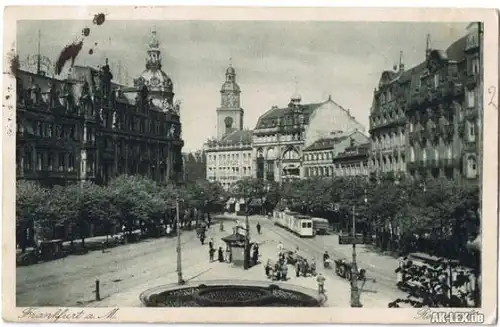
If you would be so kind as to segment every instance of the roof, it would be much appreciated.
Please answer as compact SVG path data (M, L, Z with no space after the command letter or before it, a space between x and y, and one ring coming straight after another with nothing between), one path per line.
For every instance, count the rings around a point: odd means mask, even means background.
M290 107L283 108L273 107L261 116L259 118L255 129L269 128L276 127L278 123L278 117L281 126L285 125L285 120L281 118L291 115L294 111L294 109ZM308 117L319 107L326 102L320 103L300 104L301 111L304 116L304 122L308 121Z
M250 144L252 140L252 132L248 130L234 130L224 136L219 142L220 144L227 145L234 145L242 143L245 144Z
M466 45L467 35L465 35L450 45L446 51L446 56L447 54L448 59L453 60L458 62L459 61L463 60L465 57L465 51Z
M316 141L302 151L311 151L324 150L331 149L335 146L334 145L351 136L349 135L343 135L343 136L328 138L321 138Z

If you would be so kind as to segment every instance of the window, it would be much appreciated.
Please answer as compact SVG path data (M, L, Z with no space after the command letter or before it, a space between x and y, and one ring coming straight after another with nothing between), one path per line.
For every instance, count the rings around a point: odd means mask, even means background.
M471 71L473 75L476 75L480 73L479 70L479 58L473 58L471 64Z
M49 153L47 156L47 167L49 171L52 171L53 169L54 162L54 158L53 154Z
M436 73L434 76L434 88L438 88L440 83L440 79L439 74Z
M434 158L435 160L439 160L439 153L438 149L434 149Z
M36 156L37 159L36 168L38 171L41 171L43 167L43 160L42 153L37 153Z
M415 160L415 151L413 147L411 147L410 150L410 162L414 162Z
M477 165L476 158L473 156L469 156L467 160L467 176L470 178L475 178L477 175Z
M475 141L475 126L474 122L470 121L468 121L467 124L468 136L468 140L472 142L473 141Z
M474 104L475 100L474 90L468 90L467 93L467 104L468 108L474 108Z
M427 160L427 152L425 148L423 148L422 151L422 160L425 161Z
M453 157L453 155L451 146L447 148L447 159L452 159Z
M32 153L29 149L25 149L24 152L23 165L25 170L31 170L32 168Z
M59 155L59 159L58 166L60 172L61 170L61 172L65 170L65 155L64 153L60 153Z

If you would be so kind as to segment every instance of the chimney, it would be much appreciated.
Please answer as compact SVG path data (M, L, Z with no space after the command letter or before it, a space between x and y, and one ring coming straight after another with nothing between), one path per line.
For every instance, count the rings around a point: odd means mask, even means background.
M431 38L430 34L427 34L426 39L426 58L427 60L429 56L431 51Z
M399 68L399 73L404 72L404 68L405 68L404 64L403 51L400 51Z

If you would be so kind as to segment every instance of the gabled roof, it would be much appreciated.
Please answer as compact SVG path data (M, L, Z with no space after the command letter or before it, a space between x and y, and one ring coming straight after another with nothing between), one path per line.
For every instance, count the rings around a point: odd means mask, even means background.
M246 144L251 144L252 138L252 132L248 130L234 130L224 136L219 142L220 144L225 145L236 145L241 143Z
M458 62L464 59L465 57L465 49L466 45L467 35L465 35L450 45L446 51L446 56L447 54L448 59L453 60Z
M314 151L331 149L335 146L334 145L350 137L350 135L343 135L345 136L341 136L329 138L323 138L319 139L303 150L304 151Z
M261 116L260 116L256 125L255 129L269 128L276 127L278 123L278 120L280 120L280 126L284 126L284 117L292 114L294 109L290 107L283 108L273 107ZM320 103L300 104L301 112L304 116L304 120L308 122L308 118L314 111L314 110L321 106L324 102Z

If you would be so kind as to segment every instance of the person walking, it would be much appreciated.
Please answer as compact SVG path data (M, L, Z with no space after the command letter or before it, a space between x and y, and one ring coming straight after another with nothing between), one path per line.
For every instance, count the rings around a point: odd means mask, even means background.
M299 259L297 259L295 263L295 267L296 277L299 277L300 275L300 268L301 264Z
M281 278L283 281L287 281L287 276L288 268L286 263L283 263L281 266Z
M214 255L216 251L215 248L211 247L209 249L209 256L210 262L213 262L214 260Z
M209 242L209 247L210 249L214 248L214 240L212 237Z
M316 280L318 285L318 294L323 294L325 293L324 288L325 277L323 276L321 272L318 275Z
M261 226L259 222L258 222L256 226L258 234L261 234Z
M218 261L220 262L224 262L224 255L222 247L219 247L218 252Z
M280 240L277 246L278 256L279 257L281 257L282 252L284 247L283 246L282 242Z

